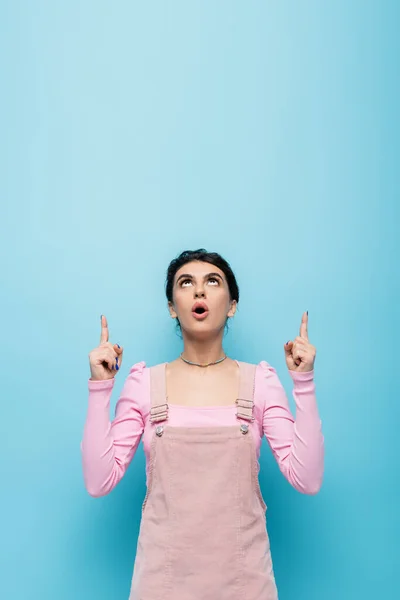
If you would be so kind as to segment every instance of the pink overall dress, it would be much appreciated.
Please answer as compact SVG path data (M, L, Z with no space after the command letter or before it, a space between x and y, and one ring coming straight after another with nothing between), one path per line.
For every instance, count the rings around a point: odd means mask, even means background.
M151 398L150 420L154 429L152 434L147 492L142 508L142 516L129 600L278 600L266 524L266 506L262 497L258 477L258 464L249 422L253 421L255 365L239 362L240 374L240 393L237 402L237 426L185 427L169 426L164 364L150 368Z

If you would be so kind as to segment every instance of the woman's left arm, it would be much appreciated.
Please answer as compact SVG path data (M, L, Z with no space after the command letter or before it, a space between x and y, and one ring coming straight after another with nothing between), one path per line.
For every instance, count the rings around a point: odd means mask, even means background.
M294 385L293 396L296 406L296 414L294 419L289 406L287 395L274 368L264 361L259 365L256 377L256 389L263 402L263 430L281 471L292 486L301 493L312 495L318 493L322 484L324 465L324 438L322 432L322 425L318 410L315 391L314 368L316 349L309 343L307 329L308 315L304 313L300 329L300 336L285 344L286 362Z

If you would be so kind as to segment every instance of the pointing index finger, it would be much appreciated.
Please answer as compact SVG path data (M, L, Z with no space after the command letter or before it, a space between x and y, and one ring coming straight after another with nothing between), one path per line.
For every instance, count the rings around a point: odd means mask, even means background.
M304 339L308 340L308 312L304 312L302 318L302 320L300 328L300 337L304 338Z
M109 338L108 325L106 317L103 314L101 317L101 331L100 344L107 342L108 342Z

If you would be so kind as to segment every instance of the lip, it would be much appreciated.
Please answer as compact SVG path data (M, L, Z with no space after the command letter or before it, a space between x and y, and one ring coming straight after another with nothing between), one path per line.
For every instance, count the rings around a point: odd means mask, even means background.
M197 320L204 320L208 315L209 310L201 314L198 314L194 312L192 312L193 317Z
M192 309L192 313L193 317L197 320L203 320L208 316L209 312L208 305L204 302L197 302L193 305ZM197 314L194 309L199 308L199 307L204 308L205 312L201 314Z

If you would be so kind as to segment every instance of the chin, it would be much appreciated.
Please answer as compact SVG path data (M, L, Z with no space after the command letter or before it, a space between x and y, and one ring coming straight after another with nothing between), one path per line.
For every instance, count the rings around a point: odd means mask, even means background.
M195 337L199 339L204 339L211 336L215 337L222 330L223 332L224 326L222 325L219 326L214 324L202 322L197 322L188 327L182 326L182 332L188 335L188 336Z

